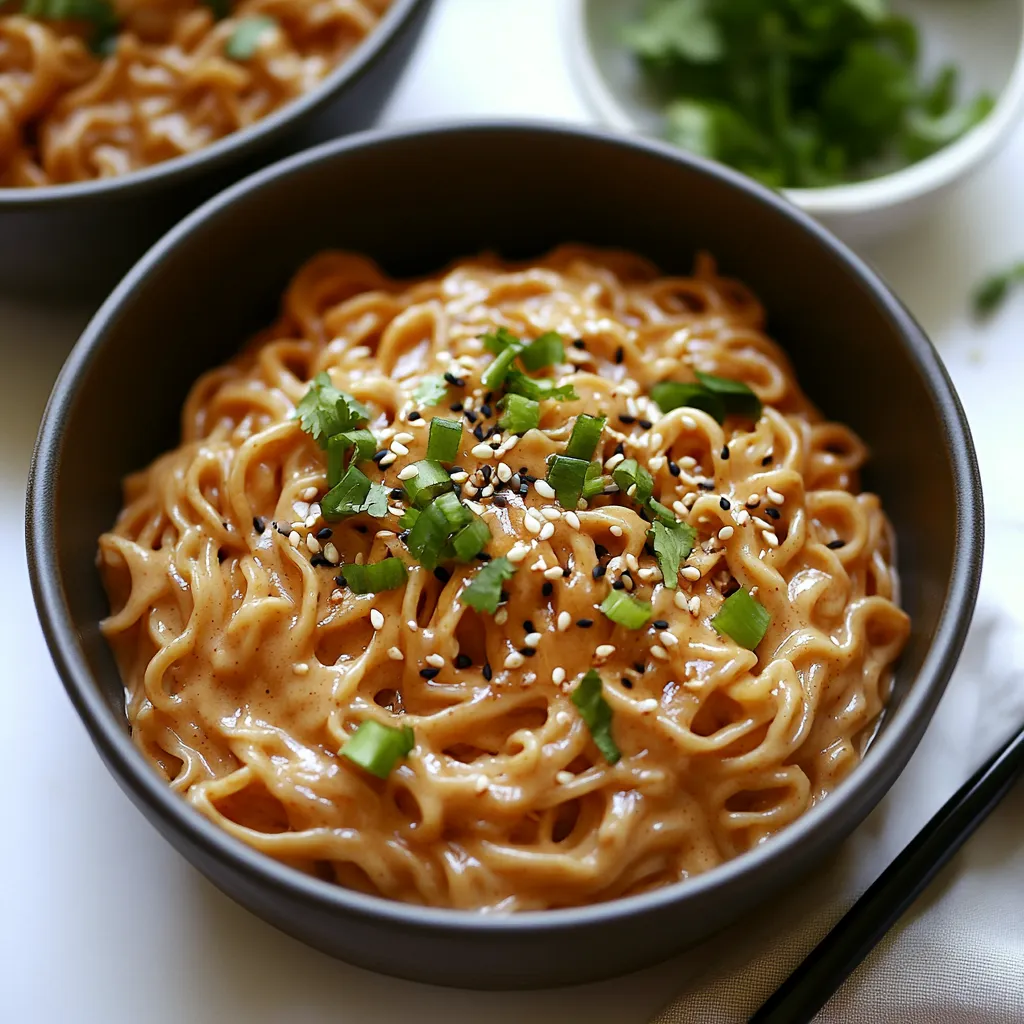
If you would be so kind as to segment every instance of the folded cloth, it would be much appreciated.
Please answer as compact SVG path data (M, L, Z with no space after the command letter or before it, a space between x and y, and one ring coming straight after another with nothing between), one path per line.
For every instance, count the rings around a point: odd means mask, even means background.
M1019 619L1019 570L1024 564L1024 530L1012 523L989 527L988 550L1000 554L987 560L978 609L962 659L922 744L890 794L834 858L813 876L679 960L690 980L687 990L655 1018L652 1024L731 1024L748 1019L941 805L995 749L1024 724L1024 625ZM872 1024L1010 1024L1024 1021L1024 783L1017 787L815 1018L824 1024L866 1021Z

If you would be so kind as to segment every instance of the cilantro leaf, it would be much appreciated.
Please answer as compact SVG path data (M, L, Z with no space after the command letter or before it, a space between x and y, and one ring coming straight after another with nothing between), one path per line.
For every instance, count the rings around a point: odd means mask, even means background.
M557 385L549 378L534 379L514 368L509 370L505 379L505 388L508 393L518 394L535 401L552 400L576 400L578 396L572 384Z
M625 30L625 42L640 56L654 59L679 56L695 63L709 63L720 59L724 52L724 41L716 22L709 17L707 0L668 0L654 7L646 20L627 26Z
M614 764L621 758L621 754L611 734L612 710L603 696L601 678L596 670L590 669L584 675L571 695L571 699L589 730L596 746L609 764Z
M1024 262L1020 262L999 273L991 275L982 282L975 291L973 302L975 315L982 319L994 314L1005 301L1014 286L1024 284Z
M482 566L469 584L465 587L460 596L460 600L477 610L493 614L501 602L503 584L516 574L516 566L503 556L493 559Z
M367 476L352 463L340 480L323 498L321 502L322 512L326 520L335 520L365 512L376 518L381 518L388 513L388 491L379 482L371 482Z
M424 407L432 407L443 403L448 396L448 384L441 375L430 375L422 378L413 393L413 400Z
M665 587L675 590L680 566L692 551L697 532L689 525L678 521L672 526L659 518L653 525L649 534L663 579Z
M369 419L369 411L353 397L333 387L329 375L322 371L314 378L306 394L297 405L296 412L302 430L310 434L322 448L326 449L330 438L360 425Z

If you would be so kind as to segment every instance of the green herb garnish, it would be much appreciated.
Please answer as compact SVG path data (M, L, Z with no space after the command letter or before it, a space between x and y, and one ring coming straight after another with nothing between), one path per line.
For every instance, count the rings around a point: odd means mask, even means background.
M581 413L577 418L566 446L565 454L571 458L592 460L606 422L605 416L597 417Z
M659 515L658 520L653 523L649 535L663 579L664 585L670 589L676 589L679 567L692 551L696 535L694 528L684 523L675 521L671 523L664 521L663 516ZM660 506L660 510L668 511L664 506Z
M612 709L602 695L602 679L596 670L590 669L585 673L572 694L571 699L589 730L596 746L609 764L614 764L621 758L621 754L611 734Z
M329 439L327 447L328 457L328 486L332 488L339 482L343 474L345 453L351 450L350 464L370 459L376 450L376 439L370 431L363 429L336 434Z
M341 748L340 754L376 777L386 779L399 760L411 752L415 744L414 733L411 727L396 728L368 719L361 724Z
M644 504L651 498L653 491L653 478L647 469L639 465L636 459L625 460L618 464L612 472L612 477L615 483L624 495L633 499L640 504Z
M239 20L232 34L225 43L225 54L234 61L248 61L254 56L265 33L275 28L277 24L274 19L264 15L253 15Z
M648 622L652 614L652 607L650 603L633 597L623 591L611 590L599 607L601 612L612 621L629 629L640 629Z
M403 481L408 498L413 505L419 508L423 508L440 495L453 489L453 484L449 473L441 463L434 460L426 459L414 463L417 470L416 475Z
M334 520L364 512L376 518L381 518L388 513L388 491L379 483L373 482L354 465L350 465L337 484L321 499L321 508L325 519Z
M539 402L516 394L507 394L501 400L499 405L505 412L498 422L499 427L517 435L521 436L531 429L537 428L539 424Z
M342 566L341 573L347 586L355 594L373 594L396 589L404 585L407 579L407 568L400 558L390 557L374 563L362 564L349 563Z
M325 371L317 374L305 396L299 401L296 411L302 430L310 434L322 448L326 449L330 438L356 427L369 420L369 411L353 397L333 387L329 376Z
M108 0L23 0L22 13L28 17L42 20L86 22L92 27L90 46L93 52L103 55L113 52L111 44L116 44L116 36L119 30L119 20L114 5Z
M760 400L754 391L745 382L694 371L699 383L709 392L723 400L727 414L744 416L755 421L760 418L762 407Z
M721 424L729 414L742 416L755 421L761 417L762 405L755 392L744 382L695 371L697 382L662 381L652 386L649 393L651 398L664 414L678 407L694 408L705 412Z
M718 633L729 637L745 649L754 650L762 640L771 622L771 614L745 589L741 588L726 598L718 612L711 620L711 624Z
M469 562L483 551L491 539L490 529L482 519L474 514L472 520L453 535L451 542L454 557L463 562Z
M480 568L471 582L465 587L460 596L460 600L479 611L493 614L501 603L503 584L515 576L516 568L506 557L499 557L491 560Z
M428 460L432 460L443 463L449 463L454 462L458 455L463 430L461 421L438 417L431 419L426 456Z
M510 393L522 395L535 401L554 400L576 400L578 396L572 384L556 385L552 380L545 378L538 379L530 378L520 371L513 368L507 374L505 381L506 390Z
M1024 284L1024 262L1020 262L999 273L991 275L980 284L974 293L973 302L975 315L981 318L989 317L999 309L1007 298L1012 288Z
M520 359L526 370L531 372L551 366L563 363L565 356L563 339L560 335L552 331L544 333L524 347L520 354Z
M590 465L588 461L555 454L550 460L546 480L555 492L556 499L563 508L574 511L583 494L587 475Z
M422 378L413 393L413 398L421 407L433 407L443 403L446 399L448 394L448 384L442 376L436 375L430 375Z

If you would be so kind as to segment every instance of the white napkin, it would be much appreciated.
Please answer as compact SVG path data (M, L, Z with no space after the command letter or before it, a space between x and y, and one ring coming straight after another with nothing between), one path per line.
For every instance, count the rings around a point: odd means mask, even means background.
M1019 570L1024 564L1024 527L990 525L982 594L965 652L921 747L889 796L830 864L755 914L711 940L694 953L698 975L683 994L658 1015L651 1024L730 1024L747 1020L953 791L1015 730L1024 726L1024 631L1013 610L1020 602ZM1003 1024L1024 1021L1024 784L1015 789L815 1019L830 1024L864 1021L906 1024Z

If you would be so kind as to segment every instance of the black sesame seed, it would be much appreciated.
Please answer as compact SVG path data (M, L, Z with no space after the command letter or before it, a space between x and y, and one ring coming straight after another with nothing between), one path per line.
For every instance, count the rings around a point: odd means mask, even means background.
M728 511L731 507L729 500L725 496L721 496L719 504L722 509Z
M702 480L697 483L698 489L706 491L710 491L714 489L714 482L709 480Z
M490 405L485 403L486 404L481 405L480 410L481 415L487 418L492 417L492 409Z
M627 425L633 425L636 421L636 417L629 415L620 414L618 418L620 422Z
M411 530L407 529L402 531L398 534L398 539L404 543L410 535Z
M484 396L483 400L484 404L491 404L493 396L493 391L488 391Z
M455 387L461 388L465 386L465 380L456 376L449 372L445 372L443 376L445 381Z
M482 466L480 471L486 484L489 483L491 479L493 470L491 466L487 464Z
M633 685L632 681L626 677L621 677L621 683L625 689L632 689Z
M439 566L432 572L436 579L443 583L447 583L451 577L451 573L442 566Z
M668 621L661 619L657 619L652 622L652 627L659 630L664 630L668 629Z
M432 680L439 674L440 669L436 667L427 667L419 670L419 675L426 680Z
M845 546L845 541L841 539L837 539L828 543L827 547L832 550L837 550Z
M620 455L624 455L624 442L620 441L617 444L614 450L614 454Z
M464 407L461 402L456 402L449 406L450 411L454 412L459 413L463 412Z
M346 585L344 577L342 575L338 575L338 576L334 578L334 581L338 587L342 587Z
M609 549L598 542L595 546L595 552L600 560L610 555Z
M492 503L497 506L503 508L507 507L508 504L507 497L503 494L498 493L493 496Z
M552 581L546 580L542 586L542 596L549 597L553 592L553 585Z
M486 681L490 681L492 678L492 668L486 661L482 667L482 673L483 677Z
M645 430L649 430L653 427L653 423L649 419L642 418L637 421L640 427Z
M464 669L470 667L472 664L472 659L467 655L460 653L454 658L454 664L457 669Z
M476 412L469 410L464 410L463 415L471 424L475 424L477 422L478 416Z
M331 564L322 554L318 553L311 556L310 562L313 567L330 566Z
M421 414L417 411L413 411L408 414L407 418L409 422L415 422L421 419Z
M390 497L394 500L401 500L405 497L405 493L404 489L396 487L390 491Z
M568 566L562 569L562 578L568 578L571 574L571 570Z
M477 424L472 433L476 440L480 442L484 441L484 434L482 426L479 424Z
M641 674L645 673L645 664L638 662L639 663L634 663L633 667L635 671Z
M773 461L773 454L769 454L762 458L761 463L762 466L770 465Z
M536 482L537 478L529 473L521 473L521 480L526 482L528 484Z
M526 497L529 492L529 488L528 484L524 482L520 485L519 492L521 497Z
M612 583L612 590L620 590L625 589L625 584L620 578Z
M262 534L266 528L266 520L259 516L253 517L252 523L254 530L258 534Z
M668 462L668 466L670 473L673 477L679 477L681 473L681 469L677 464L670 460Z
M624 359L624 348L620 345L616 350L614 354L614 359L616 364L621 364Z
M722 460L728 460L730 457L730 450L726 444L722 449L720 455Z
M382 449L375 453L372 458L373 462L379 465L380 461L389 454L387 449Z
M583 618L576 620L576 625L581 628L587 629L593 627L593 620L588 618Z
M519 653L525 657L533 657L536 653L536 648L529 646L525 646L519 649Z
M476 556L479 561L484 562L488 562L492 560L492 555L482 552Z
M599 565L601 564L595 566L592 572L594 580L602 578L606 574L607 568L603 565Z
M329 527L325 527L316 532L316 538L320 540L326 540L331 538L333 534L333 530Z
M774 508L766 508L765 513L768 517L774 520L779 520L781 517L779 510Z
M508 591L503 589L500 593L500 603L506 603L509 599L510 595Z
M584 339L580 338L576 338L572 343L573 347L579 350L583 350L587 347Z
M522 624L523 629L525 633L531 633L535 631L534 623L530 620L524 620Z

